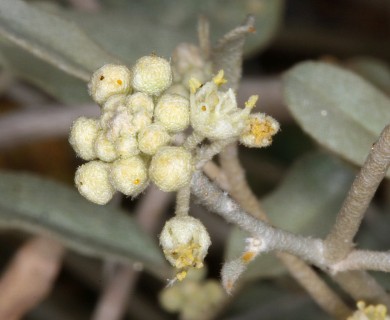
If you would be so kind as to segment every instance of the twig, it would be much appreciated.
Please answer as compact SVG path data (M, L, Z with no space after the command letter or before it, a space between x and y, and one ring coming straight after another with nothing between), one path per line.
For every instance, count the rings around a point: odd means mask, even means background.
M375 279L366 272L362 271L351 271L349 272L341 272L333 276L333 278L340 286L343 290L353 297L356 301L361 300L371 303L381 303L385 305L390 309L390 297L383 288L379 285Z
M0 281L0 290L1 294L0 305L0 319L14 320L21 319L27 312L33 308L45 298L51 290L62 264L62 259L65 251L63 246L54 240L42 237L35 237L23 245L18 251L8 266Z
M209 59L211 46L210 41L210 25L208 19L203 15L202 14L199 18L198 23L198 36L199 46L201 50L203 57L204 61Z
M373 146L369 155L360 172L354 181L338 215L335 223L324 242L325 246L325 256L328 261L335 263L346 257L353 247L353 239L358 230L367 208L380 183L384 177L390 164L390 124L382 132L379 139Z
M312 268L303 261L296 257L279 251L276 255L286 267L294 279L308 292L315 302L325 310L329 314L338 319L344 319L352 312L342 300L318 275ZM264 221L268 221L268 216L262 208L259 202L247 183L244 170L239 161L237 144L230 144L220 155L220 159L222 167L226 173L231 187L231 194L240 205L247 211L255 217Z
M86 105L74 106L54 105L41 108L33 108L25 110L12 112L0 117L0 148L13 147L18 144L32 141L48 137L65 136L69 134L69 129L73 121L81 115L94 117L99 115L99 109L97 105L84 104Z
M226 191L228 191L230 188L227 178L224 172L220 169L218 165L217 165L212 161L208 161L203 167L203 172L213 181L215 181L218 186L222 189Z
M190 187L189 185L182 188L177 191L176 200L176 205L175 214L178 216L183 216L188 215L190 206L190 197L191 193L190 191Z
M102 294L101 295L92 319L97 320L116 320L121 319L126 309L126 305L129 297L134 288L138 278L139 273L142 269L141 265L137 270L132 266L114 262L112 266L114 269ZM148 232L152 232L156 227L160 220L159 218L164 211L171 200L171 194L163 192L151 184L136 210L136 214L137 220L142 229Z
M306 290L314 301L324 310L330 315L337 319L344 320L353 312L342 300L310 266L300 259L294 256L284 253L278 253L277 257L281 260L295 280Z
M307 238L300 235L295 235L287 231L281 230L273 227L264 222L253 217L241 209L227 194L223 192L206 178L201 172L196 171L193 176L191 187L192 193L198 198L200 203L204 205L212 211L218 214L224 218L229 222L233 223L255 236L260 236L267 251L285 251L298 256L309 262L319 266L323 266L322 247L322 240L314 238Z
M331 271L336 273L341 272L352 270L370 270L386 272L390 272L390 252L380 252L365 250L354 250L344 259L337 263L333 265Z

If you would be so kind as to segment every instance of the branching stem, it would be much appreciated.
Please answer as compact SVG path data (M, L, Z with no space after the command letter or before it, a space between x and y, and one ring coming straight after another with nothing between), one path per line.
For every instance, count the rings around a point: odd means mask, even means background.
M338 215L335 223L330 232L325 240L325 256L328 261L335 263L346 257L353 247L353 240L358 230L367 208L379 185L386 173L390 163L390 124L382 132L380 138L373 146L369 155L360 172L354 181Z

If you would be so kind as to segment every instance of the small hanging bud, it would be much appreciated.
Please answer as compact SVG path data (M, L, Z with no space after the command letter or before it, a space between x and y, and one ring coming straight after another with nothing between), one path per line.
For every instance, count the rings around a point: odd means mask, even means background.
M106 204L112 198L115 191L109 180L109 176L108 173L109 169L109 165L103 162L99 161L91 161L79 167L76 172L75 179L75 183L81 195L88 199L90 201L102 205Z
M167 192L176 191L188 184L191 178L193 167L191 153L182 147L167 146L159 149L152 159L149 170L149 174L152 181L163 191Z
M273 118L262 113L251 114L247 120L245 128L241 134L240 139L241 143L248 147L257 147L257 148L269 146L272 142L272 137L278 132L280 127L278 122Z
M98 104L102 104L111 96L118 94L128 94L131 90L131 71L125 66L121 65L107 64L102 67L95 72L94 72L88 85L90 95Z
M139 133L138 138L138 145L140 150L144 153L151 155L155 154L159 148L168 144L170 140L170 136L167 131L162 125L158 124L151 124L145 128Z
M116 160L111 166L110 179L114 187L119 191L126 195L131 196L136 196L145 189L148 183L147 169L145 162L141 157L137 156L133 156L128 158Z
M144 56L138 60L133 68L133 87L137 90L145 93L149 95L158 95L168 88L172 82L172 72L170 64L167 60L154 55Z
M189 100L179 95L171 94L163 94L159 100L156 106L155 113L155 119L160 123L170 132L178 132L182 131L188 127L190 119L189 104Z
M166 222L160 236L160 244L167 259L174 267L181 269L190 267L203 268L203 261L207 253L209 247L211 243L209 235L201 221L190 216L175 216Z
M78 156L85 160L92 160L96 158L96 154L94 150L94 144L98 134L99 129L99 125L98 120L85 118L86 117L80 117L73 123L70 134L69 141Z

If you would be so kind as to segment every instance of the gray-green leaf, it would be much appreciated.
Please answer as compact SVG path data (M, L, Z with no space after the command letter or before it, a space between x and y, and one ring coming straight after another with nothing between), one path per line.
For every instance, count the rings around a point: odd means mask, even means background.
M124 261L141 261L147 269L155 273L167 270L161 252L156 244L152 239L142 232L133 219L120 210L111 207L94 205L83 198L73 189L52 181L28 174L18 173L0 172L0 227L5 228L13 227L35 233L47 233L57 238L65 245L81 253L103 258L114 258Z
M372 145L377 139L381 131L390 121L390 100L381 92L360 77L351 72L335 66L324 63L310 62L304 62L294 67L285 75L283 83L284 87L284 98L289 109L302 128L319 143L348 160L358 165L362 165L368 154Z
M36 8L20 0L0 0L0 35L37 57L76 77L86 81L90 78L90 73L106 63L117 61L115 57L109 54L93 41L77 26L55 15Z
M322 237L326 235L334 221L336 215L353 180L354 174L352 170L339 160L324 153L316 153L307 156L297 162L293 167L279 187L262 201L262 205L274 225L288 231L308 236ZM259 257L249 265L243 278L265 277L274 276L279 274L285 270L273 255L267 254ZM244 239L249 235L237 228L232 232L227 249L227 259L237 258L243 251Z

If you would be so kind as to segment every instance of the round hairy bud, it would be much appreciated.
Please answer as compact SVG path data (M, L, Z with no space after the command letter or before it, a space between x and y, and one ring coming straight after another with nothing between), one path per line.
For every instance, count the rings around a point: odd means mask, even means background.
M117 94L128 94L131 90L131 71L125 66L121 65L107 64L102 67L94 72L88 85L90 95L98 104L102 104L111 96Z
M171 286L163 289L161 293L159 295L159 301L163 309L169 312L177 312L181 310L182 306L185 301L185 297L183 295L179 286Z
M81 195L88 199L90 201L100 205L103 205L110 201L115 191L109 180L109 165L103 162L99 161L92 161L87 163L80 166L77 170L75 176L75 183L77 188Z
M175 267L181 269L181 268L194 267L199 268L203 267L203 261L207 253L209 247L211 243L209 235L201 221L190 216L175 216L166 222L160 236L160 245L162 246L166 259Z
M133 156L139 154L138 142L135 136L120 136L115 142L115 146L118 156L122 158L125 158Z
M182 147L167 146L159 149L152 159L149 170L149 174L152 181L163 191L167 192L176 191L186 185L190 182L193 168L192 163L192 157L191 153Z
M152 155L156 153L159 148L168 144L170 140L170 136L167 131L164 127L158 124L151 124L145 128L139 133L138 138L138 146L141 151L147 154Z
M145 189L148 183L147 169L144 161L141 157L137 156L132 156L132 157L121 159L119 159L113 163L111 167L110 178L113 185L116 189L126 195L132 196L136 196Z
M154 55L145 56L137 60L136 64L133 68L133 87L137 90L145 93L151 95L158 95L165 90L171 85L172 81L172 72L170 64L167 60Z
M96 158L96 154L94 148L94 144L98 134L99 129L99 125L98 120L94 119L89 119L85 117L80 117L73 123L70 134L69 141L78 156L85 160L92 160Z
M272 137L278 132L280 127L278 122L273 118L262 113L257 113L249 116L246 122L246 126L242 133L241 132L240 141L241 143L248 147L257 147L257 148L269 146L272 142Z
M169 87L165 92L166 93L172 94L176 94L188 99L190 95L189 90L184 85L180 83L176 83Z
M134 113L141 112L139 111L145 112L150 115L150 118L153 114L154 106L153 99L149 96L146 94L142 92L137 92L127 97L126 104L130 109L133 113Z
M104 132L100 132L95 142L95 150L97 157L101 160L106 162L110 162L114 161L117 157L117 152L116 152L114 144L109 140Z
M155 110L155 119L165 127L168 131L173 132L178 132L183 130L187 128L189 124L190 119L189 104L189 100L179 95L173 94L163 94L157 104Z

